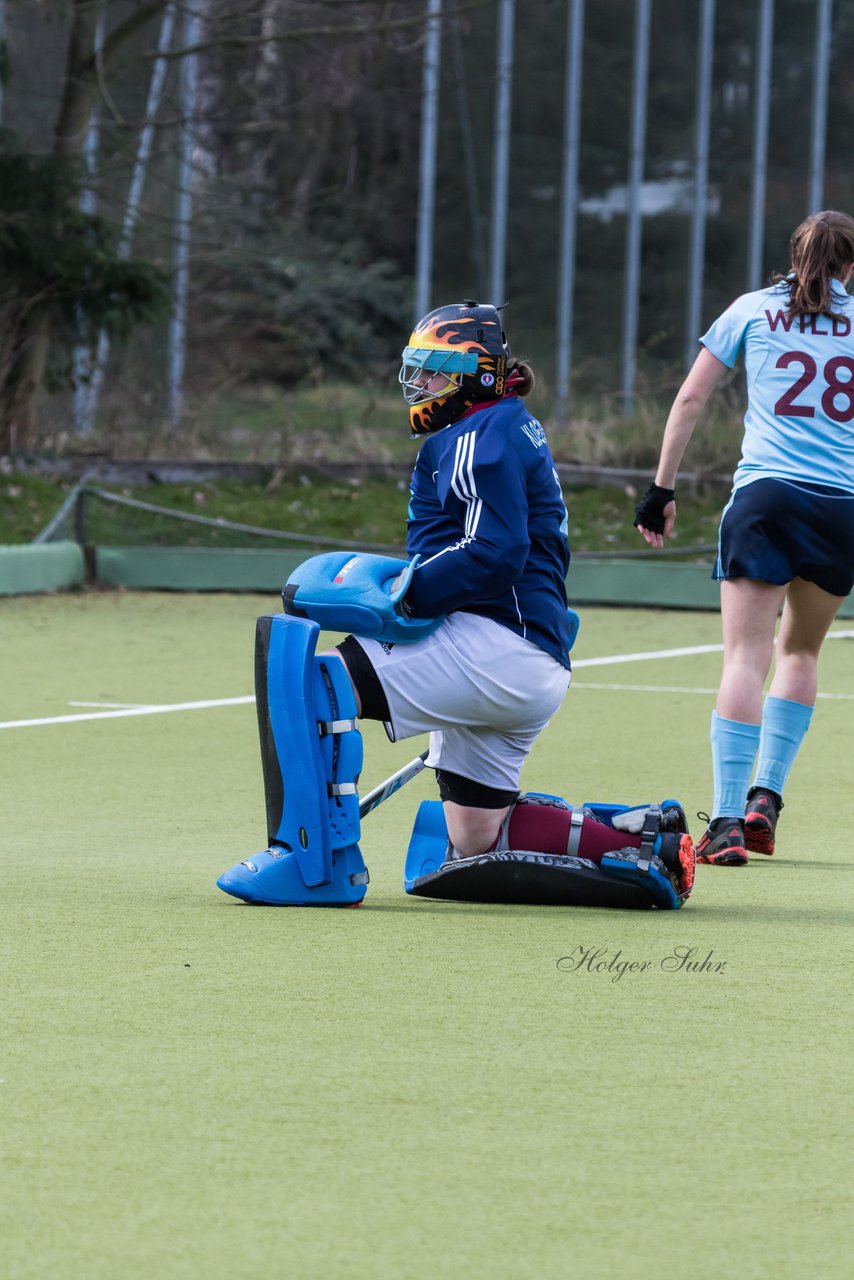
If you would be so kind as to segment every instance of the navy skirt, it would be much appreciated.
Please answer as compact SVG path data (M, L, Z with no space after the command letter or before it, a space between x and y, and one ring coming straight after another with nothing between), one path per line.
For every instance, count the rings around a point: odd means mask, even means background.
M722 516L719 533L717 561L712 576L717 579L747 578L781 586L799 577L836 596L847 596L854 585L854 494L822 485L769 478L756 480L734 491Z

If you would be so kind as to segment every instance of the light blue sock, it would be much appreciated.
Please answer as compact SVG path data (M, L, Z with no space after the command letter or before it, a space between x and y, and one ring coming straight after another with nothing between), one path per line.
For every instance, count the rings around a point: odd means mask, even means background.
M746 808L746 797L760 736L760 726L722 718L713 710L711 720L711 739L714 785L714 796L711 816L713 820L720 816L744 818Z
M769 789L781 796L793 763L810 723L814 708L794 701L768 696L764 703L756 778L754 785Z

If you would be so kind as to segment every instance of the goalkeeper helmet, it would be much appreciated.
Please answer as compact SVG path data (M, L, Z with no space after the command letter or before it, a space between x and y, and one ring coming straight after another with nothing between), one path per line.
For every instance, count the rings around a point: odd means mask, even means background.
M505 395L508 358L511 354L496 307L466 300L460 304L452 304L435 309L417 323L403 352L399 378L409 410L413 438L435 432L455 422L477 402L501 399Z

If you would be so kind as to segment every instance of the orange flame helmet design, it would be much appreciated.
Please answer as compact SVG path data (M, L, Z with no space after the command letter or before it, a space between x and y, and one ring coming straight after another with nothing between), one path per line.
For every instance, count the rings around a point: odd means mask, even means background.
M432 311L417 323L403 352L399 379L409 411L412 436L417 437L439 431L456 421L477 402L502 399L506 390L507 362L511 352L496 307L466 300L462 303L443 306Z

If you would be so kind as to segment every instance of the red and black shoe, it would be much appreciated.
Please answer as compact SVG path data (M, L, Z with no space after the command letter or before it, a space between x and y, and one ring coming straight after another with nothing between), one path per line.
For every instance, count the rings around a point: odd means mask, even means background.
M741 818L719 817L709 823L706 831L696 846L696 862L705 864L727 866L742 866L747 864L749 860L745 845L743 820Z
M777 793L768 789L754 786L747 793L747 811L744 823L745 846L748 851L759 853L769 856L774 854L776 827L780 812L784 806L781 796Z
M662 832L657 852L668 871L672 885L680 901L684 903L690 895L694 884L695 874L696 854L690 834L680 832L668 833Z

